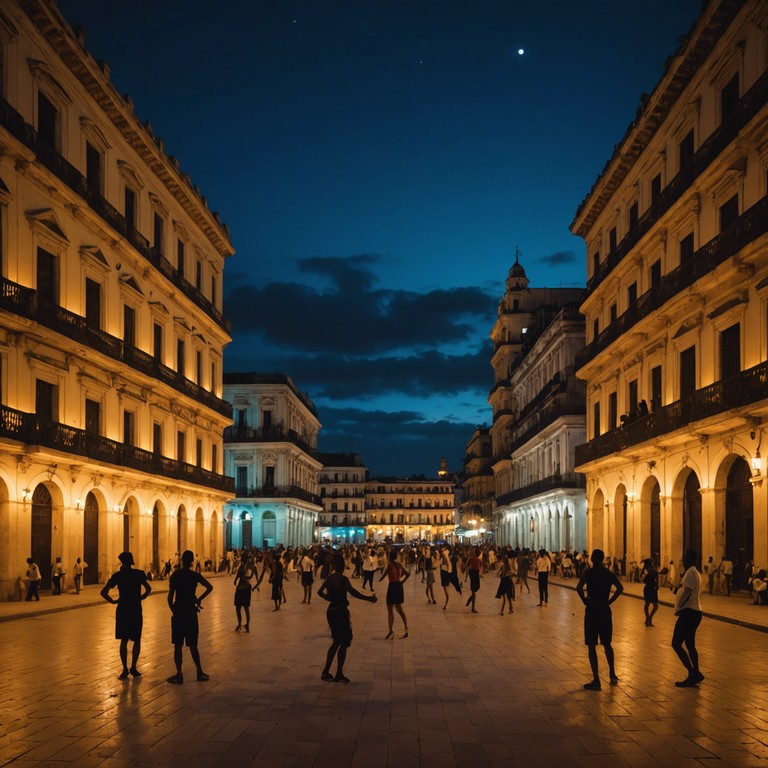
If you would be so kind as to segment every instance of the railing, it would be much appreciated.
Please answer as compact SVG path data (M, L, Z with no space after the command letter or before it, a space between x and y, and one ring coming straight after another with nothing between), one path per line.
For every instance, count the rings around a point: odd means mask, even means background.
M638 301L606 328L588 345L576 355L576 369L583 367L641 320L673 298L759 237L768 232L768 195L746 211L725 231L705 244L690 258L670 272L641 296Z
M586 398L584 393L577 390L586 388L582 385L574 392L568 392L555 395L553 400L531 414L528 419L520 421L518 426L512 434L512 438L509 449L510 454L523 445L562 416L575 415L586 416ZM585 384L582 382L572 382L572 385Z
M322 506L322 502L319 496L297 486L291 485L284 486L240 487L236 489L235 494L236 498L295 498L318 506Z
M631 421L575 448L575 462L578 466L674 431L694 422L768 398L768 360L736 375L697 390L691 395Z
M768 69L739 101L735 110L705 141L694 155L690 163L677 174L661 192L658 198L638 220L637 224L630 230L614 250L599 267L587 282L588 295L592 293L658 221L667 210L691 187L693 183L737 137L741 131L765 105L768 98Z
M81 196L96 213L117 232L125 238L141 255L155 266L188 297L229 334L232 325L215 306L194 286L182 278L169 262L150 248L148 240L126 221L125 217L100 194L89 186L86 177L54 149L40 142L35 129L24 121L23 117L4 99L0 96L0 124L29 149L35 153L38 161L71 189Z
M224 429L224 441L229 443L238 442L273 442L288 441L293 443L313 458L317 456L317 450L308 443L293 429L285 430L282 424L276 424L266 428L260 428L229 426Z
M187 463L171 459L137 447L123 444L95 434L57 422L51 421L32 413L23 412L0 405L0 436L20 441L29 446L42 446L98 461L172 479L186 481L217 490L230 492L234 490L234 479Z
M558 489L586 489L586 476L578 473L566 473L564 474L555 474L530 484L515 489L496 498L494 503L497 507L533 497L542 493Z
M85 318L57 305L40 300L36 291L0 277L0 308L35 321L73 340L102 353L166 384L228 417L232 418L232 406L209 391L191 381L181 374L157 361L154 357L114 336L89 325Z

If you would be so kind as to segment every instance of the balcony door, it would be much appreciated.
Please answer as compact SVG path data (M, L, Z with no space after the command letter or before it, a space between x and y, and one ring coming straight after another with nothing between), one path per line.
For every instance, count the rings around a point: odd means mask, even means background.
M43 302L49 304L57 304L57 267L55 255L41 248L37 249L37 285L38 299Z
M52 497L45 485L39 484L35 489L32 496L31 515L31 557L38 566L41 576L40 588L49 589L51 584L52 544L51 540L52 534Z
M683 549L694 549L697 554L697 567L701 568L702 552L702 505L699 480L695 472L690 471L683 490Z
M735 565L744 566L747 561L753 559L754 531L753 491L751 481L751 468L743 458L739 457L735 461L728 474L726 490L726 536L725 549L726 553L733 561ZM735 574L738 568L734 568Z
M84 538L83 559L88 565L83 574L83 584L98 584L99 570L99 509L97 499L93 493L89 492L85 501L83 517Z

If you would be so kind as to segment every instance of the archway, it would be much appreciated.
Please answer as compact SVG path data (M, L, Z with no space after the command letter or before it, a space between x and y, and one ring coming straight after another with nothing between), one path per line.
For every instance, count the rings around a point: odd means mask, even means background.
M264 548L273 548L276 544L276 538L277 524L275 512L270 511L265 511L262 516L262 535Z
M52 546L53 502L51 495L47 487L41 483L36 486L32 495L31 516L31 557L38 566L41 576L40 588L49 589L51 585Z
M244 510L241 514L241 546L245 549L251 549L253 546L252 523L252 517L250 513Z
M213 510L211 514L209 537L209 542L210 558L212 562L214 573L218 570L219 563L221 554L218 547L218 515L216 510Z
M204 560L207 553L204 552L204 528L205 524L204 520L204 516L202 508L198 507L196 511L195 528L195 536L194 549L197 559Z
M625 565L627 554L627 544L628 538L627 534L628 526L628 500L626 488L622 483L618 485L614 498L614 515L615 519L614 534L613 554ZM625 568L622 567L622 573L625 573Z
M160 510L157 502L155 502L152 512L152 549L151 553L152 563L153 572L158 575L161 573L160 562Z
M572 531L572 517L568 506L566 505L563 511L563 542L565 550L574 548L574 543Z
M690 470L683 488L682 506L683 550L692 549L696 551L697 555L696 565L701 570L702 552L702 501L700 491L700 485L698 477L694 471Z
M728 471L725 500L725 527L726 539L725 544L726 554L734 562L734 573L741 573L747 560L753 560L754 532L753 490L750 482L751 470L747 462L742 457L737 457Z
M641 496L641 557L651 557L657 564L661 565L661 523L660 486L655 476L649 476L643 486Z
M226 513L225 522L225 528L224 532L225 536L225 547L227 551L232 550L233 546L232 535L232 518L233 514L231 509Z
M187 523L187 512L185 507L183 504L178 506L177 517L176 546L178 555L180 555L188 548L187 543L188 538Z
M95 494L90 490L85 499L83 515L83 561L88 564L83 573L83 585L97 584L99 580L99 504Z
M605 516L605 505L604 496L602 490L598 489L595 494L590 512L590 534L589 538L592 549L599 548L604 550Z

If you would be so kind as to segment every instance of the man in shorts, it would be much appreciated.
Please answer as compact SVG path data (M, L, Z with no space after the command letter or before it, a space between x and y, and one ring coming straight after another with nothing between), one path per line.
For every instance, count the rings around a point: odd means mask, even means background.
M583 572L577 585L577 593L586 607L584 623L585 643L588 648L589 659L594 679L582 687L588 690L600 691L601 687L598 670L598 664L596 647L599 642L603 645L609 669L610 684L617 684L619 680L615 673L614 662L614 653L611 645L612 637L612 614L610 606L623 592L623 585L613 572L603 566L604 552L596 548L591 555L592 566ZM615 589L611 595L611 587Z
M120 640L119 654L123 667L119 679L126 680L129 674L134 677L141 676L137 668L137 664L141 648L141 639L143 624L142 601L149 596L151 589L144 571L132 568L135 561L131 552L123 552L118 557L122 567L111 576L101 591L101 596L108 602L116 605L116 622L115 637ZM133 642L131 668L127 664L127 647L129 640ZM117 587L119 595L118 599L111 598L109 591Z
M174 660L177 673L166 680L171 684L183 684L182 663L182 654L184 642L188 647L197 671L197 681L207 681L210 677L203 672L198 649L198 640L199 630L197 613L201 610L202 600L209 595L213 588L210 582L198 572L191 568L195 558L193 551L187 550L181 555L181 567L172 574L169 581L168 604L172 612L172 642L174 646ZM198 597L196 591L198 583L206 590Z

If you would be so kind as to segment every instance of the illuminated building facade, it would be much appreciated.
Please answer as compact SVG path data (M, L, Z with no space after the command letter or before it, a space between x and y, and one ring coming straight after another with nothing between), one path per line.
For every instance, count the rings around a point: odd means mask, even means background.
M712 0L666 65L666 70L650 96L644 96L635 119L577 212L571 228L587 243L588 292L581 309L587 320L587 345L577 358L578 375L587 383L588 442L577 449L577 469L587 475L589 544L634 561L649 556L663 562L680 559L685 548L692 547L703 557L729 555L740 569L749 561L768 566L767 492L761 453L768 403L768 197L768 5L758 1Z
M314 404L306 395L299 391L290 377L277 373L225 373L224 378L224 397L232 406L234 423L224 430L225 462L226 472L235 480L235 497L225 505L226 548L270 548L280 544L287 546L309 545L313 541L317 515L323 511L317 488L321 466L317 450L317 439L321 427Z
M27 556L39 563L45 588L50 582L50 564L59 556L70 575L77 556L88 562L84 583L102 582L118 565L117 554L131 549L139 567L153 571L180 550L191 548L201 560L223 552L222 503L231 496L232 482L222 472L222 430L231 420L231 409L221 397L222 349L230 341L229 325L221 313L223 260L233 252L228 231L162 144L110 82L107 65L95 61L86 49L83 35L72 30L49 0L24 0L2 4L0 28L0 350L0 599L17 598Z
M479 532L491 531L494 511L494 482L491 438L489 428L479 427L475 431L467 444L465 451L463 479L462 485L463 491L460 505L457 531L462 538L466 537L470 539L484 535Z
M320 474L320 492L323 510L318 518L315 538L320 542L335 544L364 543L367 538L367 523L365 501L368 470L363 464L358 454L320 454L323 467Z

